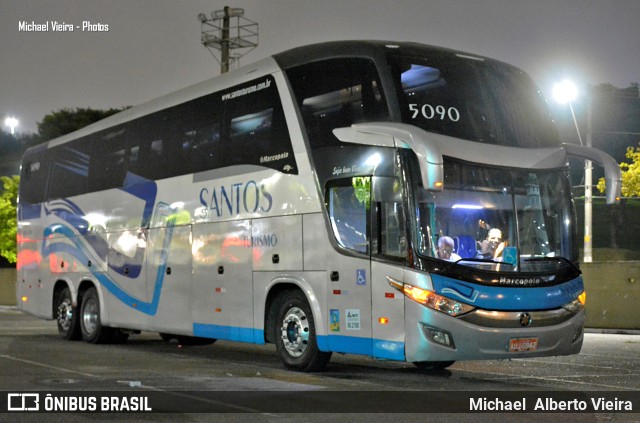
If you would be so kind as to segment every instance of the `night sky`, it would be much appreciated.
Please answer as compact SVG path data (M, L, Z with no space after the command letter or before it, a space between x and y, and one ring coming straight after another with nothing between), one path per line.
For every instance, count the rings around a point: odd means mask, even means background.
M166 0L0 0L0 119L10 115L20 119L19 132L37 132L36 123L53 110L64 108L88 107L104 109L136 105L219 74L219 65L200 42L200 23L196 17L199 12L209 13L227 6L245 8L245 16L259 23L259 47L240 60L245 65L289 48L321 41L345 39L378 39L422 42L491 57L511 63L529 72L549 99L553 83L569 76L582 86L609 83L622 88L640 80L640 0L238 0L234 1ZM74 32L44 32L20 31L20 21L38 24L54 21L73 25ZM108 27L108 31L81 31L86 20L96 29Z

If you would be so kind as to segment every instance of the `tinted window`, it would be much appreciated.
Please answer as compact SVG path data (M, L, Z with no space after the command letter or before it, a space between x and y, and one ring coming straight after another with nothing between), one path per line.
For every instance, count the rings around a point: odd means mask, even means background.
M171 176L173 172L171 164L176 156L173 140L175 131L171 111L161 111L134 121L128 124L129 130L127 140L129 159L128 171L131 180L136 176L152 180L162 179Z
M48 174L49 164L44 148L30 150L26 153L22 164L20 186L20 203L36 204L45 200L45 192Z
M424 55L391 55L389 59L399 92L402 120L432 132L490 144L535 148L559 146L559 140L544 100L535 85L525 73L511 66L489 60L425 51Z
M48 198L53 199L67 197L84 193L88 191L89 183L89 156L77 148L78 141L68 145L64 145L55 150L54 159L51 164L50 177L48 187Z
M45 195L50 199L63 198L90 192L126 186L146 180L156 180L235 165L253 165L271 168L284 173L297 174L297 168L286 122L274 79L269 75L254 81L212 94L157 112L118 126L30 155L24 162L22 191L25 201L34 203L42 201Z
M370 177L356 177L332 182L327 191L327 204L330 221L336 241L344 248L362 253L368 253L369 247L367 230L368 214L370 207Z
M327 187L326 199L328 214L335 239L339 245L349 250L365 254L371 254L379 258L394 259L402 259L406 257L407 247L404 215L402 201L400 180L394 177L385 177L355 176L357 177L339 179L328 182Z
M98 191L113 188L121 187L125 178L128 165L128 152L126 146L126 130L124 124L113 128L90 136L75 142L90 158L90 191Z
M376 121L389 121L389 115L385 99L374 63L370 60L349 58L351 59L334 59L311 63L290 69L287 73L299 105L312 149L340 144L331 132L334 128L347 127L354 123Z
M233 88L222 93L220 97L223 104L224 116L222 137L226 153L224 160L220 165L239 164L252 164L271 168L286 173L297 174L297 168L291 143L275 81L269 76Z

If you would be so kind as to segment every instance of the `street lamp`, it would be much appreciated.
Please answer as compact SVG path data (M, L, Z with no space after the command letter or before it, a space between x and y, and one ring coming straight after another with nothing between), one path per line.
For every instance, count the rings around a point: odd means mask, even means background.
M593 262L592 249L592 160L585 160L585 202L584 211L585 215L584 232L584 262ZM574 83L569 80L564 80L553 87L553 96L555 100L562 104L568 103L577 133L580 144L584 146L577 120L571 103L577 98L578 92L577 88ZM591 108L590 99L588 99L587 110L587 134L586 141L587 147L591 147Z
M10 132L13 136L15 133L15 128L18 126L19 122L15 117L7 117L5 120L5 126L7 126L10 128Z

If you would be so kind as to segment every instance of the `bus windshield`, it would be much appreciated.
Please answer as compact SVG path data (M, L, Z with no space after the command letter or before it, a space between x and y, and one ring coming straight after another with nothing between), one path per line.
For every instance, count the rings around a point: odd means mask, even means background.
M532 272L556 270L566 265L566 260L576 261L577 257L572 216L574 212L570 198L570 186L567 170L522 170L491 168L445 160L444 171L444 189L440 191L428 191L415 183L412 188L417 214L415 233L419 255L453 261L460 264L493 270Z
M501 62L457 54L429 51L416 48L414 52L405 50L402 54L391 54L388 59L391 66L400 103L402 121L419 127L427 131L488 144L528 148L558 147L559 143L558 135L543 97L531 79L521 70Z

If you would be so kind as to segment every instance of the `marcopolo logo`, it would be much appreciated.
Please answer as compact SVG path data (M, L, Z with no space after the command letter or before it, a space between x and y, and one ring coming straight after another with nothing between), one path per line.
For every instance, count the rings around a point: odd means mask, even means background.
M537 277L528 278L524 278L514 277L515 278L507 277L500 277L499 284L503 285L514 286L533 286L542 284L542 279Z

